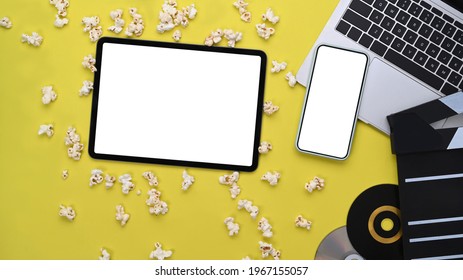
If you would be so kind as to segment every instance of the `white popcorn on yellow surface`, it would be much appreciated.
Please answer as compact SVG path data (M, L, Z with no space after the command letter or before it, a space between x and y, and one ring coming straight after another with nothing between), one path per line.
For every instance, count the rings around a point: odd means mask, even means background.
M297 227L306 228L308 230L312 229L311 228L312 222L305 219L302 215L298 215L295 221L296 228Z
M69 171L66 169L62 171L62 176L61 176L63 180L66 180L69 176Z
M234 199L239 195L241 191L239 186L235 183L230 187L229 191L230 189L231 198Z
M274 14L273 10L270 8L268 8L265 14L262 15L262 20L264 21L268 21L272 23L273 24L275 24L279 22L280 18Z
M158 179L151 171L147 171L143 173L142 176L144 178L147 180L150 186L154 186L154 187L158 186Z
M51 102L56 100L57 96L56 92L54 91L52 86L45 86L43 87L42 88L42 103L46 105L51 103Z
M153 188L153 189L149 190L148 193L149 198L146 201L146 203L149 207L149 212L150 214L161 215L159 214L165 215L168 211L168 206L166 202L160 200L161 192Z
M172 38L175 40L173 41L179 42L182 36L181 31L179 30L177 30L173 33Z
M58 11L58 15L62 17L68 16L67 15L67 9L69 6L69 1L67 0L49 0L50 4L55 6L55 7Z
M155 250L150 253L150 259L165 260L163 259L168 258L172 256L172 251L168 250L164 250L162 249L162 245L158 242L156 242L155 245Z
M79 91L79 96L88 96L90 94L93 89L93 82L87 80L83 82L83 86L82 87Z
M203 43L207 46L211 46L215 44L217 44L221 41L224 34L222 30L220 29L215 30L217 31L212 31L210 35L205 39L205 43Z
M230 217L227 217L224 221L225 225L226 225L229 232L229 236L237 235L239 232L239 228L240 230L239 224L235 223L234 222L234 218Z
M136 193L137 196L139 196L143 193L142 192L139 188Z
M111 258L110 254L109 253L105 248L101 248L100 250L101 254L101 256L99 256L99 260L110 260Z
M80 160L82 154L81 152L83 151L84 145L79 143L75 143L77 144L73 144L71 148L70 146L68 149L68 156L73 159L76 160Z
M242 40L242 33L240 32L234 32L233 30L229 29L225 29L223 32L224 36L228 41L228 46L231 47L235 47L236 43Z
M227 174L220 177L219 178L219 183L225 185L233 185L233 183L237 183L239 179L239 172L236 172L236 171L229 175L227 175Z
M93 169L91 172L91 176L89 180L89 186L91 187L98 184L102 183L104 179L103 175L103 171L98 169Z
M259 147L258 148L259 153L262 154L266 154L273 149L272 144L268 142L264 141L262 142L261 142Z
M292 72L288 72L285 77L288 82L289 86L291 87L295 87L295 86L297 82L296 78L293 74Z
M8 17L4 17L0 19L0 26L6 28L6 29L10 29L12 27L12 23L10 19Z
M105 179L105 185L106 189L108 189L114 186L115 180L116 182L116 177L112 176L108 174L106 174Z
M52 124L41 124L39 128L38 135L42 135L46 134L48 137L52 137L54 134L54 129Z
M76 129L73 127L69 127L66 133L65 141L65 145L68 146L68 156L73 159L76 160L80 160L81 156L81 152L83 151L84 145L80 143L80 136L76 133Z
M76 129L73 127L69 127L66 133L65 141L65 145L67 146L78 143L80 142L80 138L79 134L76 133Z
M60 209L59 214L61 217L66 217L69 221L73 221L76 215L75 210L70 206L68 206L60 205Z
M82 63L83 67L89 69L92 73L97 71L97 68L95 67L96 59L90 54L86 56L85 56L83 61Z
M278 184L278 180L280 179L280 173L276 172L266 172L261 178L261 180L265 180L268 181L271 186L274 186Z
M260 221L259 220L257 229L263 233L263 237L270 238L273 236L272 227L269 223L267 219L263 217L262 217Z
M256 27L258 35L258 36L266 40L268 40L272 34L273 35L275 33L275 29L270 27L266 27L266 24L264 23L260 23L262 24L257 24Z
M182 186L182 190L184 190L184 191L188 190L191 185L195 182L195 178L194 177L189 175L185 169L182 174L183 179Z
M103 33L103 31L101 26L97 26L99 27L94 28L89 31L89 37L91 41L91 42L95 42L99 40Z
M281 255L280 251L279 251L274 248L273 248L272 244L266 243L262 241L259 241L259 244L260 250L262 254L262 258L268 258L266 257L271 256L275 259L273 260L279 260L280 255Z
M22 43L27 42L27 44L37 47L38 47L42 44L43 40L43 37L38 34L39 33L34 32L33 31L31 35L23 34L22 33L21 41L24 42Z
M197 14L197 10L194 3L188 6L181 9L177 9L177 2L170 0L166 0L162 6L162 9L159 14L159 23L156 28L159 33L163 33L172 29L179 25L183 26L185 29L189 24L189 20L194 19Z
M125 226L130 217L130 215L126 213L124 207L121 205L117 205L116 208L116 213L115 217L117 221L120 221L121 226Z
M287 63L283 61L284 62L279 63L278 61L274 60L272 62L273 67L271 69L271 73L279 73L281 71L286 69L287 65Z
M54 24L55 27L61 28L68 24L69 22L70 21L66 18L62 18L58 15L55 15L55 19Z
M88 32L94 28L97 28L95 27L99 26L100 20L98 16L92 16L90 17L83 17L82 22L83 26L84 24L84 28L83 30L84 32Z
M253 205L252 202L253 201L243 200L239 200L238 203L238 210L240 210L244 208L249 214L250 212L251 217L254 219L256 218L259 212L259 211L258 207Z
M271 115L278 111L280 106L274 105L272 101L265 101L263 106L263 110L266 115Z
M250 12L247 9L247 8L249 4L243 0L237 0L237 1L233 3L233 6L238 9L239 12L241 16L240 15L241 20L248 23L250 22L252 17Z
M325 184L325 180L321 178L315 176L313 180L312 180L308 183L305 184L305 189L309 192L311 193L315 189L320 191L321 190L324 188Z
M123 11L124 10L118 9L111 11L110 14L111 19L114 21L114 25L109 27L108 30L117 34L121 32L122 31L125 24L125 21L122 19Z
M119 177L118 181L121 183L122 193L127 194L135 188L135 184L133 184L131 175L129 174L124 174Z
M125 34L130 37L134 36L140 37L143 33L144 27L144 23L141 15L137 13L137 8L130 8L129 11L130 16L131 14L132 20L127 27Z

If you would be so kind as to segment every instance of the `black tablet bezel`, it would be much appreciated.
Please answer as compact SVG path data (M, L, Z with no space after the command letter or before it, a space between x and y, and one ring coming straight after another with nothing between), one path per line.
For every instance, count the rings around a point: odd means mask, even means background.
M263 51L259 50L221 47L211 47L199 45L142 40L107 37L103 37L97 42L96 59L96 68L98 69L94 74L94 84L92 101L91 116L88 150L90 156L95 159L158 164L216 169L243 171L251 172L257 169L259 156L258 149L260 139L262 123L263 102L266 74L267 56ZM161 158L151 158L120 155L104 154L96 153L94 149L95 145L96 127L98 111L98 104L100 80L101 69L103 46L105 43L118 44L135 45L153 47L182 49L198 51L213 52L259 56L261 59L259 88L256 112L256 119L254 139L252 164L249 166L189 161L163 159Z

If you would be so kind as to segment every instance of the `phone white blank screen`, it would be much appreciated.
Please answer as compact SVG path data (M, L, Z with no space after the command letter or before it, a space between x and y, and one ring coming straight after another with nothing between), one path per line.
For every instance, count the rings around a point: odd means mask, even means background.
M110 43L104 43L102 54L100 79L94 149L95 154L113 155L231 165L248 166L252 165L258 98L261 61L260 56L168 48Z
M359 53L321 45L318 50L306 98L305 107L303 111L297 144L299 150L306 152L339 159L344 159L348 156L359 104L367 61L366 55Z

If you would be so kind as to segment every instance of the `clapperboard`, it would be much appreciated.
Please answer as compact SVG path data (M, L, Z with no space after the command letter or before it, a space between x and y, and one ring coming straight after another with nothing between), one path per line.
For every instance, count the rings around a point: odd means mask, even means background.
M431 125L442 119L463 113L463 92L459 92L389 116L388 117L391 133L392 151L397 157L401 219L403 232L403 238L404 258L409 259L463 259L463 127L456 128L434 129Z

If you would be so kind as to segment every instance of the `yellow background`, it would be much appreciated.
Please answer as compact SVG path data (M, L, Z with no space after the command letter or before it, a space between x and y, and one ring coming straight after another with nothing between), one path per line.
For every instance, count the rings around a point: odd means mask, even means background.
M271 142L275 150L260 157L259 168L254 173L242 173L239 182L242 192L236 200L232 200L227 187L218 184L218 178L229 171L187 168L197 180L187 193L181 190L183 168L179 167L93 160L85 150L80 162L68 158L64 141L65 132L69 125L75 126L87 148L91 102L91 97L79 97L78 92L84 81L94 76L80 65L84 56L95 53L95 45L82 30L81 19L85 16L99 15L104 30L113 25L108 12L118 8L124 9L124 20L129 23L128 7L137 7L145 22L145 30L142 39L171 41L172 32L158 34L155 29L163 0L72 0L68 11L70 23L61 30L53 26L56 9L45 0L0 0L0 17L9 16L13 23L13 29L0 28L0 93L0 132L0 259L97 259L100 247L106 247L115 259L147 259L156 241L162 242L164 249L173 249L172 259L240 259L246 256L260 260L258 241L263 239L256 222L243 210L237 211L237 199L250 199L261 209L258 218L266 217L273 227L274 235L268 242L281 251L281 259L313 259L320 241L331 231L344 225L350 204L362 191L376 184L397 182L395 160L390 151L389 138L363 122L358 123L350 157L345 161L330 160L298 153L294 145L305 89L299 85L291 89L284 77L286 72L272 75L268 66L265 97L281 107L275 115L263 117L262 139ZM236 47L260 49L266 52L269 60L287 61L289 71L296 72L337 4L337 0L268 0L264 1L250 0L249 9L253 15L252 24L240 20L238 11L232 6L233 0L178 0L180 8L195 2L199 13L186 29L181 28L184 43L203 44L205 36L217 28L230 28L243 33L243 39ZM140 175L147 170L152 170L159 178L162 197L169 205L169 212L164 216L151 216L145 203L148 184ZM89 188L90 170L99 168L113 175L131 173L138 188L128 195L122 194L119 182L108 191L103 184ZM276 34L266 41L256 35L255 27L268 6L282 19L276 26ZM37 48L21 43L21 34L35 31L44 37L44 43ZM303 185L315 176L326 178L326 189L308 194ZM48 106L41 103L41 87L52 84L59 98ZM115 219L116 204L123 204L132 217L123 229ZM239 236L229 237L223 220L228 216L235 217L241 228ZM279 184L273 187L259 179L268 170L278 170L282 176ZM72 205L78 214L72 223L58 215L60 204ZM313 221L311 231L294 227L294 219L299 213ZM39 124L54 123L55 135L51 138L37 135ZM69 169L70 175L66 181L61 179L62 169ZM118 35L105 31L103 35L124 37L123 33ZM142 195L136 196L137 189L144 191Z

